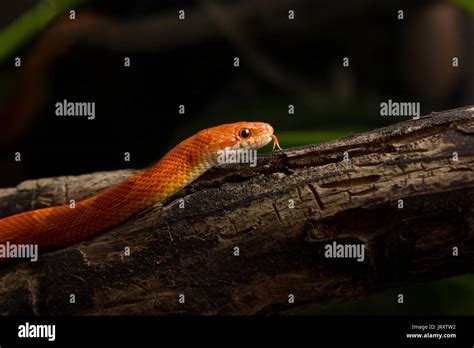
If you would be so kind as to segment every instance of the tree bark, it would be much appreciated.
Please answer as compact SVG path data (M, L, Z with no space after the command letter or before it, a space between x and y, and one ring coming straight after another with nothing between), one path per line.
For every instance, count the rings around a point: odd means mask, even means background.
M0 314L114 314L254 314L285 313L300 307L320 305L365 296L385 289L467 273L474 271L474 141L474 106L439 113L326 143L283 150L260 156L256 168L243 164L218 166L171 198L148 209L126 223L89 241L61 250L43 254L38 262L18 262L0 266ZM133 170L26 181L14 188L0 190L0 216L83 199L131 175ZM363 263L351 258L326 258L325 246L334 242L364 244L365 256ZM289 303L290 294L294 295L294 303Z

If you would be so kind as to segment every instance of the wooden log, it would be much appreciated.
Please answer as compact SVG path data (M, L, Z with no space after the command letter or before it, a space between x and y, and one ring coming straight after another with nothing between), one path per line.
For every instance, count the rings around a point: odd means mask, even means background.
M107 314L115 315L134 314L242 314L285 313L301 307L321 305L368 295L385 289L467 273L474 271L474 141L474 106L439 113L326 143L288 149L260 156L256 168L243 164L218 166L171 198L148 209L126 223L96 238L62 250L42 254L38 262L19 262L0 265L0 314L52 314L56 315ZM81 199L92 195L132 174L128 170L26 181L14 188L0 190L0 216ZM335 241L338 245L355 244L364 245L365 255L362 263L353 258L327 258L326 251Z

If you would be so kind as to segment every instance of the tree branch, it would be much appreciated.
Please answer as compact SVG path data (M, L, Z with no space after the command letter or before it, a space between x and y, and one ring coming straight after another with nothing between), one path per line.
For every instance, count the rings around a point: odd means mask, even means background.
M0 314L234 314L285 313L299 306L318 305L363 296L386 289L474 271L474 145L474 107L466 107L400 123L373 131L326 143L284 150L261 156L255 169L245 165L224 165L213 169L178 194L138 215L127 223L89 241L61 250L44 254L37 263L25 262L0 267ZM25 210L60 204L92 195L130 175L132 170L28 181L15 188L0 190L0 215L5 216ZM333 243L364 243L366 260L325 258L325 245ZM294 295L295 304L288 303L289 293ZM70 304L70 294L75 294L76 303ZM123 254L126 247L130 248L130 257ZM185 295L185 303L180 303L180 293ZM458 248L458 256L453 255L453 247ZM239 248L240 256L235 256L235 247ZM179 207L183 198L184 208Z

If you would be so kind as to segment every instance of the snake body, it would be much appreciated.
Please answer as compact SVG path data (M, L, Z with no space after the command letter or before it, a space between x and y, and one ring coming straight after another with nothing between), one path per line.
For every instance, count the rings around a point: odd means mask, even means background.
M273 133L273 129L269 124L258 122L239 122L209 128L201 131L181 142L160 159L157 163L141 171L127 179L91 197L76 203L73 209L69 204L30 211L0 219L0 244L8 242L18 244L37 244L40 250L61 248L78 243L108 230L126 221L146 208L169 197L196 179L209 169L217 164L219 150L231 149L236 150L240 149L249 150L258 149L273 140L278 147L278 141Z

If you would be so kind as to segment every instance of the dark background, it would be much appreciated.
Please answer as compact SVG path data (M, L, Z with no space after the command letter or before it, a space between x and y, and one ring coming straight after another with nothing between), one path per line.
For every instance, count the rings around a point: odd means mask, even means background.
M0 187L14 186L27 179L65 175L75 175L97 171L144 167L157 160L176 143L201 129L223 123L248 120L269 122L273 125L283 148L324 141L402 121L407 117L380 117L380 103L389 100L421 103L421 114L474 104L474 1L401 1L359 0L355 1L303 0L247 1L109 1L77 0L49 1L18 0L0 3ZM319 311L325 314L357 313L390 314L405 313L474 314L473 292L474 282L471 275L403 290L408 300L403 307L396 304L396 290L353 303L336 305ZM96 120L55 116L55 103L64 100L96 103ZM342 67L342 57L350 57L350 67ZM22 58L22 68L14 67L15 56ZM131 57L131 67L123 67L124 57ZM178 20L179 9L185 10L186 20ZM459 57L459 68L452 67L452 57ZM288 10L295 10L295 20L288 20ZM21 152L22 162L14 162L15 152ZM186 106L185 116L178 113L180 103ZM69 9L75 9L76 20L69 19ZM294 104L295 115L288 114L288 104ZM124 152L131 152L131 162L124 161ZM234 57L240 57L240 67L233 67ZM404 20L398 19L398 10L403 10Z

